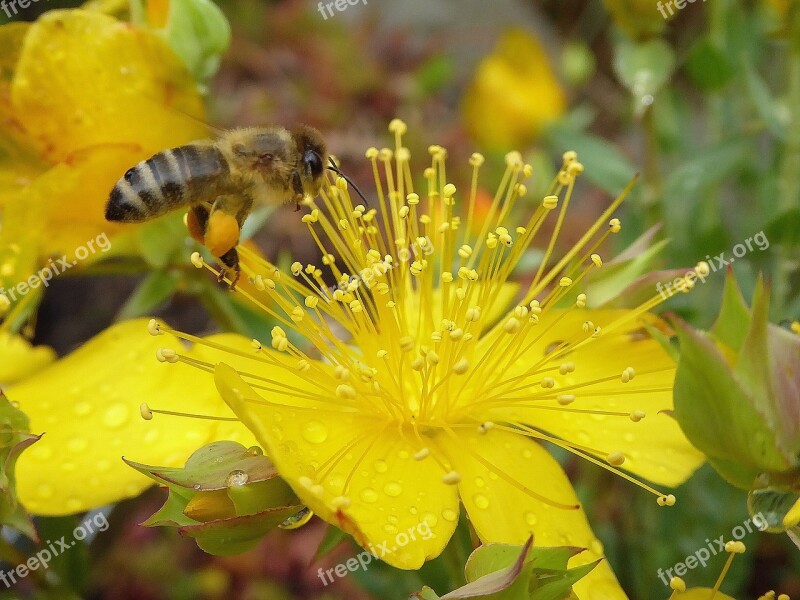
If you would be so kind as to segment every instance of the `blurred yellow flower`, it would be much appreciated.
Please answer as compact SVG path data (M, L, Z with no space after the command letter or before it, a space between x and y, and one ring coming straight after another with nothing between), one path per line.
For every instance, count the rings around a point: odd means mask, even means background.
M565 93L554 74L545 51L538 40L523 30L513 29L503 35L493 51L479 63L463 99L461 109L462 120L468 132L480 146L494 150L498 150L522 146L531 142L547 123L558 118L565 110Z
M616 25L629 36L635 39L647 38L657 34L664 29L667 21L673 14L677 14L678 9L666 11L658 0L602 0L611 15Z
M125 228L105 221L104 206L113 183L132 165L165 148L208 135L206 129L186 115L203 116L203 108L196 86L182 63L160 37L100 13L83 10L56 10L47 12L31 25L13 23L0 27L0 224L0 276L6 288L26 279L51 256L64 256L72 262L75 248L105 232L112 239ZM122 241L111 252L123 253Z

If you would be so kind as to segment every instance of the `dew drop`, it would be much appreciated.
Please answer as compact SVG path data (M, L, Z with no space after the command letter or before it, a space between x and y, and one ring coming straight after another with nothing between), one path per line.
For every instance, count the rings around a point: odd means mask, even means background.
M317 444L323 443L328 437L328 433L326 428L320 421L309 421L302 427L302 436L307 442Z
M92 406L89 402L81 401L73 405L73 412L78 416L86 417L92 410Z
M112 429L116 429L121 427L129 420L130 412L126 405L119 403L107 408L103 417L103 422L105 426Z
M481 488L485 487L486 484L484 479L480 477L476 477L475 479L475 483L476 487Z
M236 469L238 470L231 471L226 478L226 486L229 487L240 486L244 485L248 482L249 478L248 474L246 472Z
M391 514L387 516L387 521L393 525L397 525L399 521L399 519L396 515L392 514Z
M84 438L73 438L67 443L67 447L68 451L75 453L80 453L85 451L88 447L88 441Z
M444 509L442 512L442 518L449 522L455 522L458 516L457 514L454 510L450 509Z
M151 444L157 441L160 436L159 430L154 428L148 428L143 437L144 443Z
M107 459L100 459L95 465L95 470L102 472L108 471L111 467L111 461Z
M45 461L53 457L53 450L51 446L45 445L40 442L33 445L28 451L33 458L40 460Z
M481 509L485 509L489 507L489 500L485 495L481 494L476 494L473 498L475 504L477 508Z
M532 451L526 448L522 452L522 457L527 460L532 458Z
M360 496L363 501L367 503L373 503L377 501L379 497L377 493L371 488L365 488L361 491Z
M373 464L375 471L379 473L384 473L388 470L388 466L385 460L377 459Z
M537 517L533 512L529 511L524 514L524 518L527 525L532 527L532 526L536 525L538 519Z
M398 528L396 526L386 523L383 528L386 533L392 535L392 534L396 534L398 532Z
M251 456L259 456L263 455L263 450L261 447L257 446L252 446L247 449L246 453Z
M42 499L48 499L52 497L54 493L53 488L48 484L43 483L38 486L36 490L38 495Z
M402 487L399 483L395 482L388 482L384 487L384 492L388 496L393 497L397 497L401 495L402 491Z
M400 459L404 459L404 460L409 458L410 454L407 450L401 450L399 451L398 452L398 456Z
M421 518L421 522L425 522L431 527L435 527L438 523L438 517L430 512L426 512L428 513L423 514Z

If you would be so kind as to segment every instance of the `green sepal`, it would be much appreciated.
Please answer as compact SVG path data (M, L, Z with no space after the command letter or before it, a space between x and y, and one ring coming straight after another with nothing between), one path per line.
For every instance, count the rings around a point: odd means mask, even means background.
M29 425L27 416L8 401L4 394L0 390L0 525L7 526L17 530L32 540L38 543L38 536L33 522L20 503L17 497L15 483L15 464L21 453L27 448L40 439L40 435L29 434Z

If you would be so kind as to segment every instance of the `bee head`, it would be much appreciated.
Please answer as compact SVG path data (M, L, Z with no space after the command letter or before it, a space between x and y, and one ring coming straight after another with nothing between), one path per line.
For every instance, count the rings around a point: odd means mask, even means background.
M316 195L322 182L322 178L328 158L326 146L321 134L316 129L302 124L291 133L293 137L300 156L300 175L307 192Z

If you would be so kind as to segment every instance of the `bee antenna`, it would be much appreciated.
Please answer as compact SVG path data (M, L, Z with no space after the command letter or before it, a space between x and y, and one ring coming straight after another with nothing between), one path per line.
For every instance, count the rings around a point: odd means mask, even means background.
M327 168L341 177L347 181L350 186L352 186L359 196L364 202L365 204L369 204L369 203L356 184L345 174L338 168L333 158L329 156L329 162L330 164Z

